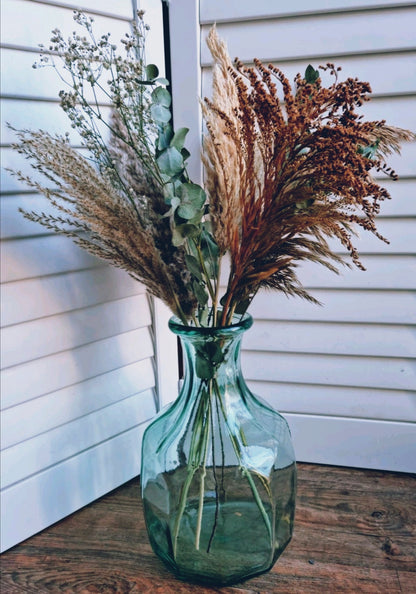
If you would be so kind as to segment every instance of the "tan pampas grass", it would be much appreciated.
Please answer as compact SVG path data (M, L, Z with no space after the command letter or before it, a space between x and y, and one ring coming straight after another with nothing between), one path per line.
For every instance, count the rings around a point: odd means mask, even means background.
M51 183L48 187L19 172L14 172L21 181L47 197L58 214L54 215L22 211L25 217L41 224L51 231L62 233L72 238L76 244L93 254L128 272L132 277L145 284L151 294L163 300L178 317L189 316L195 307L195 300L186 287L187 282L183 251L173 247L169 235L169 223L158 214L163 199L154 183L146 182L146 177L137 168L137 159L130 163L128 150L123 152L123 162L117 169L125 187L130 191L128 197L114 187L103 172L99 172L78 152L70 146L66 138L51 135L44 131L18 131L17 135L20 141L13 147L33 162L33 166ZM115 163L121 154L113 142L111 153Z
M319 73L309 66L309 77L296 76L294 89L282 72L271 64L266 66L256 59L252 68L246 67L237 60L232 66L224 45L213 28L207 40L215 62L213 98L204 100L203 113L207 126L207 134L204 140L204 162L214 236L222 252L231 252L231 268L226 295L223 301L223 324L241 303L249 303L260 287L267 287L314 300L302 286L296 275L297 262L305 260L317 262L334 271L343 260L330 249L326 239L336 237L348 251L355 265L363 268L352 240L355 227L361 227L387 242L377 231L375 221L380 202L389 197L389 193L372 179L370 169L384 171L394 179L395 175L383 162L384 156L399 149L401 143L415 138L415 134L377 122L364 122L356 113L371 91L369 84L354 79L338 82L336 69L331 63L321 69L329 69L335 80L329 88L322 87ZM281 88L283 101L278 96Z

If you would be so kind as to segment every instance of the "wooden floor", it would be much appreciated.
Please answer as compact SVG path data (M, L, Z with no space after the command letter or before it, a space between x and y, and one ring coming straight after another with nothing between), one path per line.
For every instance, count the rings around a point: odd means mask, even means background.
M212 588L191 585L176 580L153 554L147 539L139 496L139 485L136 479L25 542L4 553L1 559L2 575L1 594L18 593L146 593L179 594L220 592L224 594L321 593L395 593L416 594L416 477L412 475L312 465L299 464L298 495L295 533L292 541L271 572L232 587Z

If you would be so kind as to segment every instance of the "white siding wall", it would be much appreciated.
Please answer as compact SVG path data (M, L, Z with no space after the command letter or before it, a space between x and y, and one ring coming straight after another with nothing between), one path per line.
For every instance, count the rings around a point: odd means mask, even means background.
M174 365L158 378L158 360L163 357L163 349L176 349L175 340L169 342L165 308L149 301L142 287L125 273L111 268L79 249L67 238L51 235L38 225L25 221L17 210L19 206L36 210L47 209L46 199L31 193L2 169L2 368L1 475L2 551L135 476L139 471L141 434L160 403L174 396L165 387L167 380L173 385L177 371ZM3 0L2 5L2 130L1 147L2 167L29 168L10 148L13 135L4 127L7 120L17 127L43 128L62 133L70 127L56 100L61 84L52 69L33 70L31 66L38 56L37 43L47 43L52 29L57 26L69 34L73 29L72 10L79 7L92 11L98 30L111 33L115 41L129 30L128 20L133 16L133 0L95 0L34 2L26 0ZM152 28L148 58L159 62L164 58L160 2L150 2L149 18Z
M367 235L357 241L367 272L346 270L339 277L317 266L303 266L300 275L302 281L325 306L321 308L296 299L289 300L277 294L265 293L257 296L251 310L256 322L244 342L243 367L251 388L284 414L291 425L298 459L303 461L416 472L416 296L416 225L416 147L415 143L404 146L401 156L390 160L400 176L400 182L384 181L394 199L384 205L378 228L392 241L389 246ZM172 0L170 7L174 111L181 124L193 128L193 144L198 147L201 126L198 113L193 113L187 108L198 94L210 95L211 61L204 39L211 25L216 21L219 34L227 41L231 57L237 56L248 63L255 57L278 64L292 78L310 63L316 65L332 61L343 67L343 76L355 76L371 82L375 98L364 109L371 119L386 119L391 124L416 130L415 94L416 90L416 7L414 3L399 3L392 0L296 0L286 3L269 0L200 0Z

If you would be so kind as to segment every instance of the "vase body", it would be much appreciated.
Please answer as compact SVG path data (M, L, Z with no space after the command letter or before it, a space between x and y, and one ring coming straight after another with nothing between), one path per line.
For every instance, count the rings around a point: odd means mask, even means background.
M296 467L290 433L285 419L253 395L245 383L240 370L240 345L243 333L252 325L252 317L246 316L243 320L225 328L199 328L184 326L174 318L170 319L169 328L181 338L185 360L185 377L179 396L167 410L163 410L148 427L143 438L141 484L146 525L153 550L180 579L215 585L232 584L269 570L286 547L292 536L295 509Z

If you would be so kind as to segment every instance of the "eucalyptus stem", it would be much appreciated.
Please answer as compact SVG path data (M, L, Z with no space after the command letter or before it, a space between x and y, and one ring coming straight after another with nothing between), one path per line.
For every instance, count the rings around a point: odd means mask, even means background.
M208 421L204 433L204 459L201 474L199 496L198 512L197 521L195 540L195 546L197 550L199 550L201 529L202 523L202 519L204 500L205 487L206 465L207 460L208 448L209 432L210 424ZM211 420L212 415L211 412L211 408L212 407L208 406L208 413Z
M226 412L224 408L218 384L214 378L214 385L223 415L227 429L228 429L230 439L243 473L246 477L249 483L255 499L268 531L270 537L272 537L272 530L270 520L265 509L257 488L251 475L250 471L243 463L240 449L237 437L234 434L229 424L229 420Z

